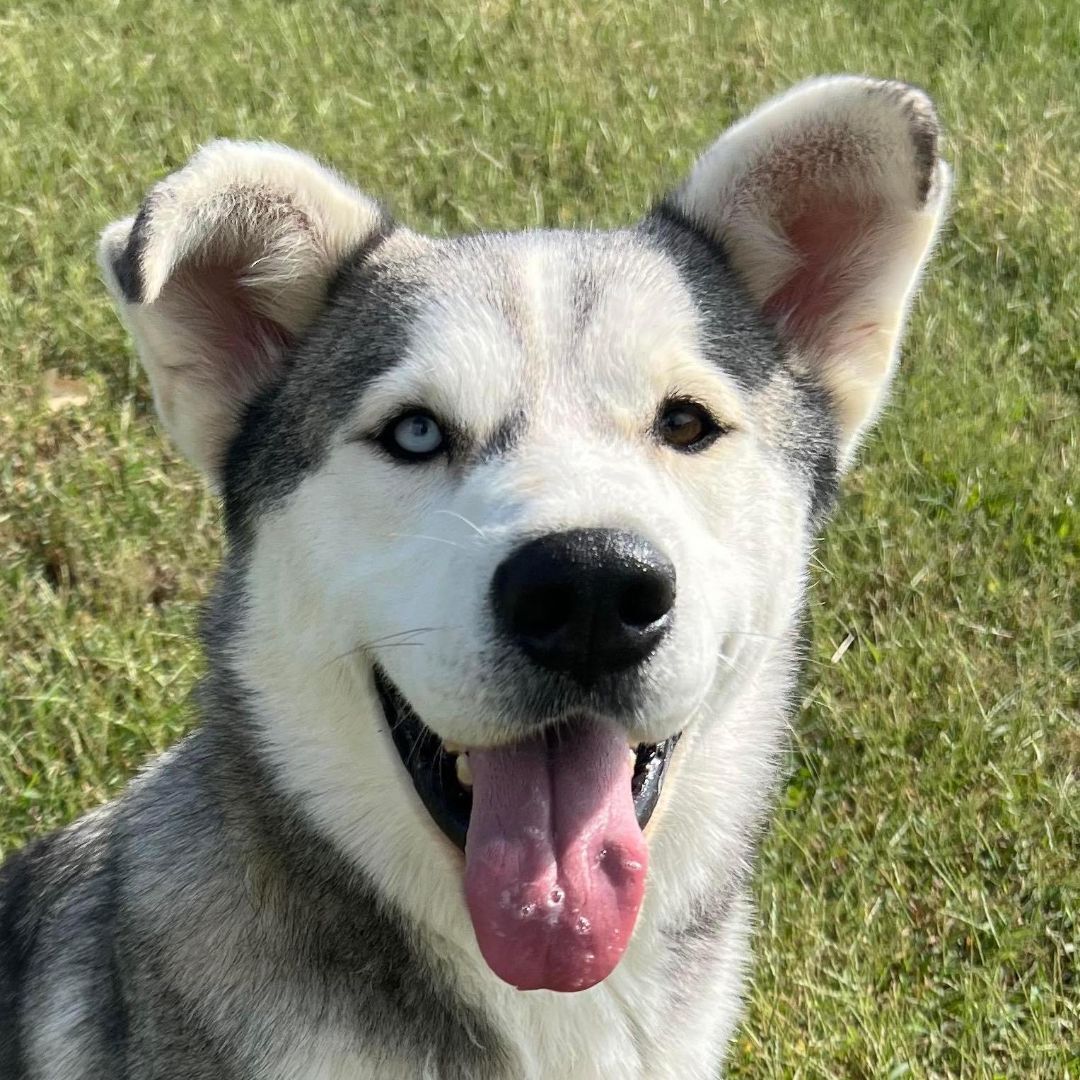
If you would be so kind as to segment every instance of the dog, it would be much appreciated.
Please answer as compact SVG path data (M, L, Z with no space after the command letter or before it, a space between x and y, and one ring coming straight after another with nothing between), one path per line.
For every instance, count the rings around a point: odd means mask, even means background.
M104 230L99 264L149 377L162 425L222 496L228 550L201 628L209 669L196 695L201 724L110 803L16 853L0 870L0 1074L5 1080L710 1079L721 1071L749 963L749 872L777 784L800 670L809 558L844 471L887 395L910 302L943 217L950 181L931 100L908 84L837 76L800 85L726 131L679 186L630 228L424 238L311 158L276 145L216 142L151 189L137 214Z

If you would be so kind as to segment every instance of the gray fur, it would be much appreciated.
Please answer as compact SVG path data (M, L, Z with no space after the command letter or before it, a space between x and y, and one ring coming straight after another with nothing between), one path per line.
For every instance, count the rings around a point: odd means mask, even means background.
M408 927L368 883L317 835L276 784L256 749L244 694L220 669L205 679L198 696L206 722L174 751L167 766L141 779L116 803L15 855L0 872L0 988L0 1075L9 1080L60 1075L92 1080L229 1080L250 1075L228 1048L252 1038L246 1030L282 1022L273 999L289 1001L288 1018L296 1020L295 1010L341 1015L367 1048L394 1058L409 1044L417 1057L429 1056L440 1078L509 1077L506 1051L483 1017L456 997L451 980L425 949L422 934ZM64 1036L78 1044L79 1065L68 1072L41 1071L46 1054L35 1050L35 1035L67 981L78 983L87 1013ZM213 970L216 950L235 934L245 940L229 982L179 987L169 969L172 950L185 954L195 970ZM228 588L235 575L227 569L205 622L204 639L218 648L228 640L238 597ZM243 1002L258 983L258 972L243 970L244 957L274 957L278 988L260 987L269 998L253 1012ZM222 1021L236 1001L235 1031Z
M406 342L410 318L425 290L447 289L454 280L486 293L525 337L503 252L524 242L516 237L486 236L426 245L418 252L406 237L402 257L392 236L341 269L323 313L292 353L280 379L251 402L226 459L224 502L231 551L203 629L212 670L197 694L203 723L167 760L108 808L15 856L0 876L0 923L5 929L0 1054L11 1080L38 1080L54 1076L35 1062L34 1032L60 982L77 982L91 1010L78 1024L79 1080L227 1080L249 1076L228 1046L253 1038L240 1029L279 1020L266 1003L244 1016L245 972L238 971L236 986L195 982L195 990L173 985L168 950L174 946L192 970L213 969L213 953L227 947L209 931L226 918L245 940L245 953L276 956L280 994L312 1012L339 1014L366 1046L433 1059L441 1080L514 1077L512 1058L487 1019L456 996L451 976L432 962L422 940L307 822L283 792L261 754L247 701L224 665L244 604L244 558L257 522L321 463L329 437L371 380L394 363ZM577 281L582 325L611 264L631 264L642 245L668 251L709 316L712 356L760 393L785 368L783 355L705 240L679 224L651 218L640 230L605 234L533 234L526 242L562 249ZM673 957L687 953L688 942L716 936L726 923L694 911L673 932ZM523 410L475 448L481 458L510 450L527 420ZM238 1015L231 1032L217 1011Z
M4 955L8 1014L0 1016L0 1049L9 1056L11 1080L51 1076L34 1065L33 1032L59 981L77 980L93 1010L80 1021L80 1080L222 1080L249 1075L229 1054L229 1034L213 1011L244 993L242 972L236 986L198 985L197 994L172 985L165 946L175 938L193 970L212 967L210 954L221 946L208 931L226 913L252 953L277 956L278 994L292 994L313 1012L343 1015L367 1045L434 1055L440 1078L512 1077L509 1054L487 1020L455 995L452 980L427 958L422 940L305 821L262 760L245 696L218 658L227 655L243 603L244 554L260 514L270 511L321 461L330 435L370 381L400 356L415 306L425 290L444 289L455 279L483 291L514 321L516 290L501 260L504 246L521 244L520 238L487 236L410 249L404 269L395 259L393 237L342 269L323 314L293 351L280 379L251 403L226 460L224 504L232 551L204 626L204 643L213 668L198 695L203 724L168 760L113 805L13 858L0 877L0 908L11 939ZM638 232L533 235L527 242L561 247L579 283L581 322L603 284L605 263L631 264L640 245L656 246L670 254L708 314L711 356L759 394L786 368L783 355L708 242L679 223L652 218ZM713 938L724 925L722 908L707 919L696 910L673 933L673 955L689 956L689 942ZM483 457L509 450L526 421L524 412L503 425L476 450ZM808 393L799 408L813 419L816 399ZM813 426L804 428L799 445L814 444Z
M896 234L908 243L895 257L866 242L867 266L896 259L909 271L900 290L857 308L857 316L893 317L886 360L943 206L947 170L936 158L936 126L926 97L898 85L855 80L810 85L764 120L760 161L745 176L720 151L636 227L611 232L535 232L433 241L397 227L368 199L281 148L216 145L151 193L136 217L106 230L103 267L137 339L164 415L221 485L229 550L201 628L209 672L197 692L200 726L113 802L53 835L34 841L0 867L0 1080L281 1080L284 1061L303 1080L345 1076L430 1077L431 1080L710 1076L721 1064L747 964L750 911L747 875L778 778L777 762L804 652L804 575L813 538L833 506L842 462L878 405L890 368L881 363L880 387L857 368L859 334L850 335L853 360L815 359L806 340L766 313L770 254L793 254L754 232L756 220L712 199L712 182L771 220L784 220L752 184L806 149L827 162L831 130L821 112L831 100L864 143L849 156L857 196L876 174L857 170L902 144L919 204L913 210L894 191ZM722 665L678 720L686 729L658 731L670 718L659 714L664 671L678 692L697 685L672 658L584 689L536 667L480 629L464 703L476 706L470 746L494 745L564 717L571 710L609 718L656 742L678 734L681 775L669 800L681 834L649 832L650 874L667 858L667 895L654 897L657 923L637 931L635 966L616 990L532 998L525 1007L479 961L475 940L458 938L460 897L419 917L391 871L363 862L364 849L398 835L353 770L373 772L382 744L360 743L298 690L293 716L275 715L261 684L290 671L288 651L313 628L273 621L277 611L309 611L266 582L322 522L305 517L301 543L279 521L343 449L371 435L346 427L415 345L425 311L466 312L450 331L489 326L498 348L521 353L512 381L485 420L461 425L444 488L495 475L490 502L537 486L499 487L499 470L527 451L548 395L572 385L571 421L551 428L574 449L575 422L613 459L635 407L617 418L604 411L604 389L578 377L592 359L615 384L631 362L603 351L623 312L600 317L607 299L630 306L648 330L649 304L669 303L683 321L671 336L686 355L672 359L673 385L655 391L654 410L687 370L723 402L725 392L754 419L741 443L712 459L713 473L679 472L680 497L665 518L724 535L684 559L691 572L738 575L719 555L741 545L772 595L736 597L776 632L744 635L765 640L747 684L724 651L738 631L712 625ZM215 371L227 352L167 295L172 275L186 275L181 301L221 319L247 286L259 297L244 314L256 371ZM631 478L622 469L606 514L671 483L678 461L645 432L657 476ZM333 794L309 789L328 775L317 737L333 733L332 755L349 752L346 791L365 812L350 819ZM232 288L209 300L193 285L208 250ZM578 465L571 455L541 479L548 515ZM710 502L732 477L762 480L719 506L743 508L718 525ZM448 864L442 840L416 826L409 840L440 873ZM740 534L741 520L773 497L761 520L783 530L777 537ZM385 719L371 701L356 704L357 718L388 744ZM798 116L801 100L813 138L787 144L783 116ZM190 404L212 383L218 406L204 432ZM273 319L273 297L294 288L287 333ZM693 807L696 850L687 856L678 805ZM470 711L443 685L444 725ZM336 507L342 488L318 488L307 506ZM416 809L402 789L386 788L403 821ZM305 667L298 682L341 679L342 673ZM413 862L406 876L416 892L431 887ZM589 516L585 483L568 512ZM356 668L370 681L372 657L360 646ZM709 753L742 755L727 773ZM493 553L484 528L469 555ZM430 577L430 590L447 588L453 570ZM258 631L286 649L260 652ZM216 190L231 165L245 178ZM581 1036L597 1045L551 1045Z

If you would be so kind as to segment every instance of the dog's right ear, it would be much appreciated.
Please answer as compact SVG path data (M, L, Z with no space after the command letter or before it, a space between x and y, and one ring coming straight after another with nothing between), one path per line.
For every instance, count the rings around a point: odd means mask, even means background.
M113 223L102 233L98 261L150 379L159 416L179 448L217 484L243 409L256 393L273 380L291 343L301 335L324 303L329 282L348 255L386 233L391 223L379 205L306 156L276 145L219 141L204 148L183 168L154 186L135 217Z

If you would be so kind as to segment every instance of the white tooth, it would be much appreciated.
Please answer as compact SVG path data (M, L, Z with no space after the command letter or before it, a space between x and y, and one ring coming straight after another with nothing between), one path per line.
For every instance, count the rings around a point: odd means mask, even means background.
M472 788L473 780L467 754L461 753L456 759L455 763L456 775L459 783L465 788Z
M636 750L632 747L628 747L628 754L629 762L632 769L636 764Z
M465 748L463 745L450 741L444 741L443 748L446 752L452 755L457 755L465 752Z

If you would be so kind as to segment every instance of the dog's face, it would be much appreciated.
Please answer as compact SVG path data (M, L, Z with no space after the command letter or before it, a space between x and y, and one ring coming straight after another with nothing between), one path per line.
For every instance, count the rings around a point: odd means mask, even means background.
M595 711L622 726L630 743L659 742L679 732L712 689L738 677L758 641L782 630L804 566L815 485L827 485L836 465L830 422L819 392L800 390L781 360L780 347L740 292L712 246L683 225L663 221L632 233L536 234L442 243L392 236L336 284L332 309L310 337L251 438L261 444L231 463L228 470L270 474L306 423L317 461L282 512L257 529L260 544L288 548L296 577L282 586L304 591L313 625L331 629L328 645L378 664L428 726L447 742L470 746L518 741L572 714ZM360 330L371 318L395 341L388 355ZM709 266L708 293L686 281L685 266ZM724 314L712 326L706 304Z
M375 205L305 158L275 149L218 143L150 194L137 220L115 224L103 238L103 265L141 348L161 414L178 442L220 485L252 612L233 650L255 658L243 673L280 713L312 711L323 683L355 697L357 732L313 714L302 742L392 741L422 803L446 834L466 848L468 902L482 953L497 973L517 986L580 989L605 977L624 950L642 897L648 851L643 835L677 739L688 732L700 741L781 643L791 644L813 534L860 432L877 409L892 369L906 305L941 213L947 176L934 151L934 121L925 98L909 88L852 79L810 84L733 129L700 162L684 186L636 228L610 233L530 233L435 241L392 225Z

